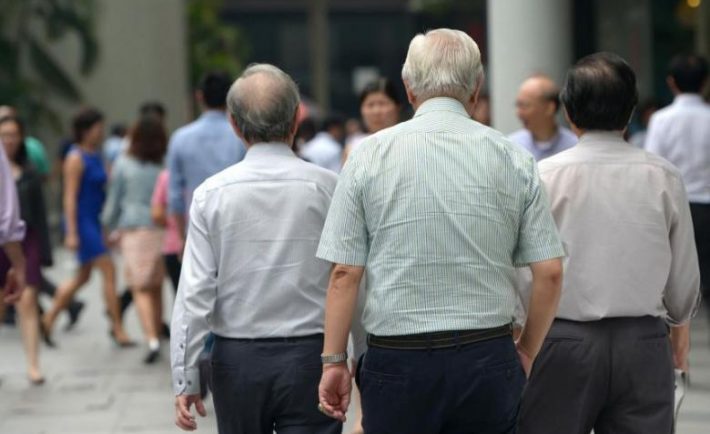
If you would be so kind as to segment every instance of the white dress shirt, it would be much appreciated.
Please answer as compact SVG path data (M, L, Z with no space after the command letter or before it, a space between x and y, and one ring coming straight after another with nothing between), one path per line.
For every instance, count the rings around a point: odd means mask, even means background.
M650 121L646 140L645 149L661 156L669 161L679 169L684 181L690 202L697 203L710 203L710 107L698 94L679 94L671 105L654 113Z
M323 131L319 133L302 147L300 154L309 161L321 167L325 168L334 172L339 173L341 169L342 157L342 146L328 133Z
M699 270L689 206L682 180L677 169L663 159L625 142L618 132L589 132L581 137L577 146L539 163L540 177L547 191L552 212L567 253L561 299L556 318L580 321L591 321L605 318L650 316L661 317L673 324L688 322L699 302ZM525 285L523 300L529 300L529 285Z
M337 180L336 174L299 159L286 144L263 144L251 145L243 161L210 178L195 191L190 213L190 221L180 281L172 319L171 355L175 394L193 394L199 391L197 362L206 335L209 330L222 337L256 339L261 338L307 336L323 332L324 305L330 267L330 263L314 257Z

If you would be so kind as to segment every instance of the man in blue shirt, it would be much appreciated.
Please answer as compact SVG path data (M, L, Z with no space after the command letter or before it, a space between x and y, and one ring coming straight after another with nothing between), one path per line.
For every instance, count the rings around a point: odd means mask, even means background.
M170 176L168 192L168 202L169 212L173 214L178 224L180 235L184 238L185 230L185 218L188 212L194 190L209 177L241 161L246 153L243 143L233 134L225 112L227 93L231 85L231 79L227 74L214 72L207 74L202 80L196 95L200 105L205 109L199 118L175 131L170 140L167 159L167 164Z
M559 109L559 89L552 79L544 75L534 75L523 82L516 99L516 113L523 124L524 128L509 135L509 139L518 144L532 154L537 161L544 159L574 146L577 142L577 137L568 129L557 124L556 115Z

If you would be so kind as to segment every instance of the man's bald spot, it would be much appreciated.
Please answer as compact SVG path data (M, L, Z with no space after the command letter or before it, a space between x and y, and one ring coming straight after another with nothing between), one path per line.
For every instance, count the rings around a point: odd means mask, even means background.
M536 75L531 77L530 77L523 82L520 89L521 93L524 90L531 93L544 100L556 101L559 93L559 89L555 82L548 76L544 75Z
M239 97L243 104L253 110L262 110L271 108L274 104L278 104L281 96L287 91L285 82L272 74L264 72L255 72L255 73L239 79L237 85Z

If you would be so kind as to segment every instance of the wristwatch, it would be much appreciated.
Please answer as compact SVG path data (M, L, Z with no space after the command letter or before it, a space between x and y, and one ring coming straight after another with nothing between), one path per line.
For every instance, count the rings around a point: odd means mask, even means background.
M322 364L335 364L344 362L347 360L348 356L347 352L343 352L339 353L330 355L321 354L321 360Z

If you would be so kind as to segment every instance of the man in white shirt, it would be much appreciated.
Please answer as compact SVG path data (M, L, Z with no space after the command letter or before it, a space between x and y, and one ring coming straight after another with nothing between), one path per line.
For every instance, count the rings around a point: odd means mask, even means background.
M557 124L556 115L559 109L559 89L553 80L548 76L539 74L532 76L524 81L519 90L516 100L516 114L525 127L511 134L509 138L532 154L538 161L570 148L577 143L577 138L569 129Z
M337 116L329 116L323 123L322 131L318 133L315 137L303 145L300 153L303 158L321 167L325 168L339 174L341 168L343 147L342 143L345 137L345 127L343 119Z
M272 65L258 64L249 67L231 87L227 99L232 127L248 148L244 160L209 178L195 190L190 211L189 227L179 288L173 314L171 343L173 382L176 398L176 424L184 430L196 430L196 423L189 409L194 404L201 415L205 414L199 391L198 357L208 330L216 335L212 356L212 389L219 430L223 434L285 433L294 434L340 434L343 424L320 413L316 407L323 341L324 304L330 264L315 257L321 233L337 179L336 174L299 159L288 144L294 141L299 96L297 86L287 74Z
M598 434L623 433L628 434L671 433L673 424L673 364L685 368L689 346L689 321L699 301L699 274L688 201L678 170L666 161L624 141L623 134L638 99L634 72L624 60L612 53L598 53L582 59L569 71L561 99L573 129L580 137L579 144L539 163L540 177L549 196L551 209L567 253L561 298L556 317L534 366L521 403L518 434L588 434L593 430Z
M701 281L706 297L710 296L710 105L704 101L701 95L702 90L708 82L708 63L704 58L694 55L681 55L674 58L670 64L667 80L668 85L675 96L673 103L667 107L656 112L651 118L646 139L646 149L663 157L679 169L687 190L694 229L696 246L700 265Z

